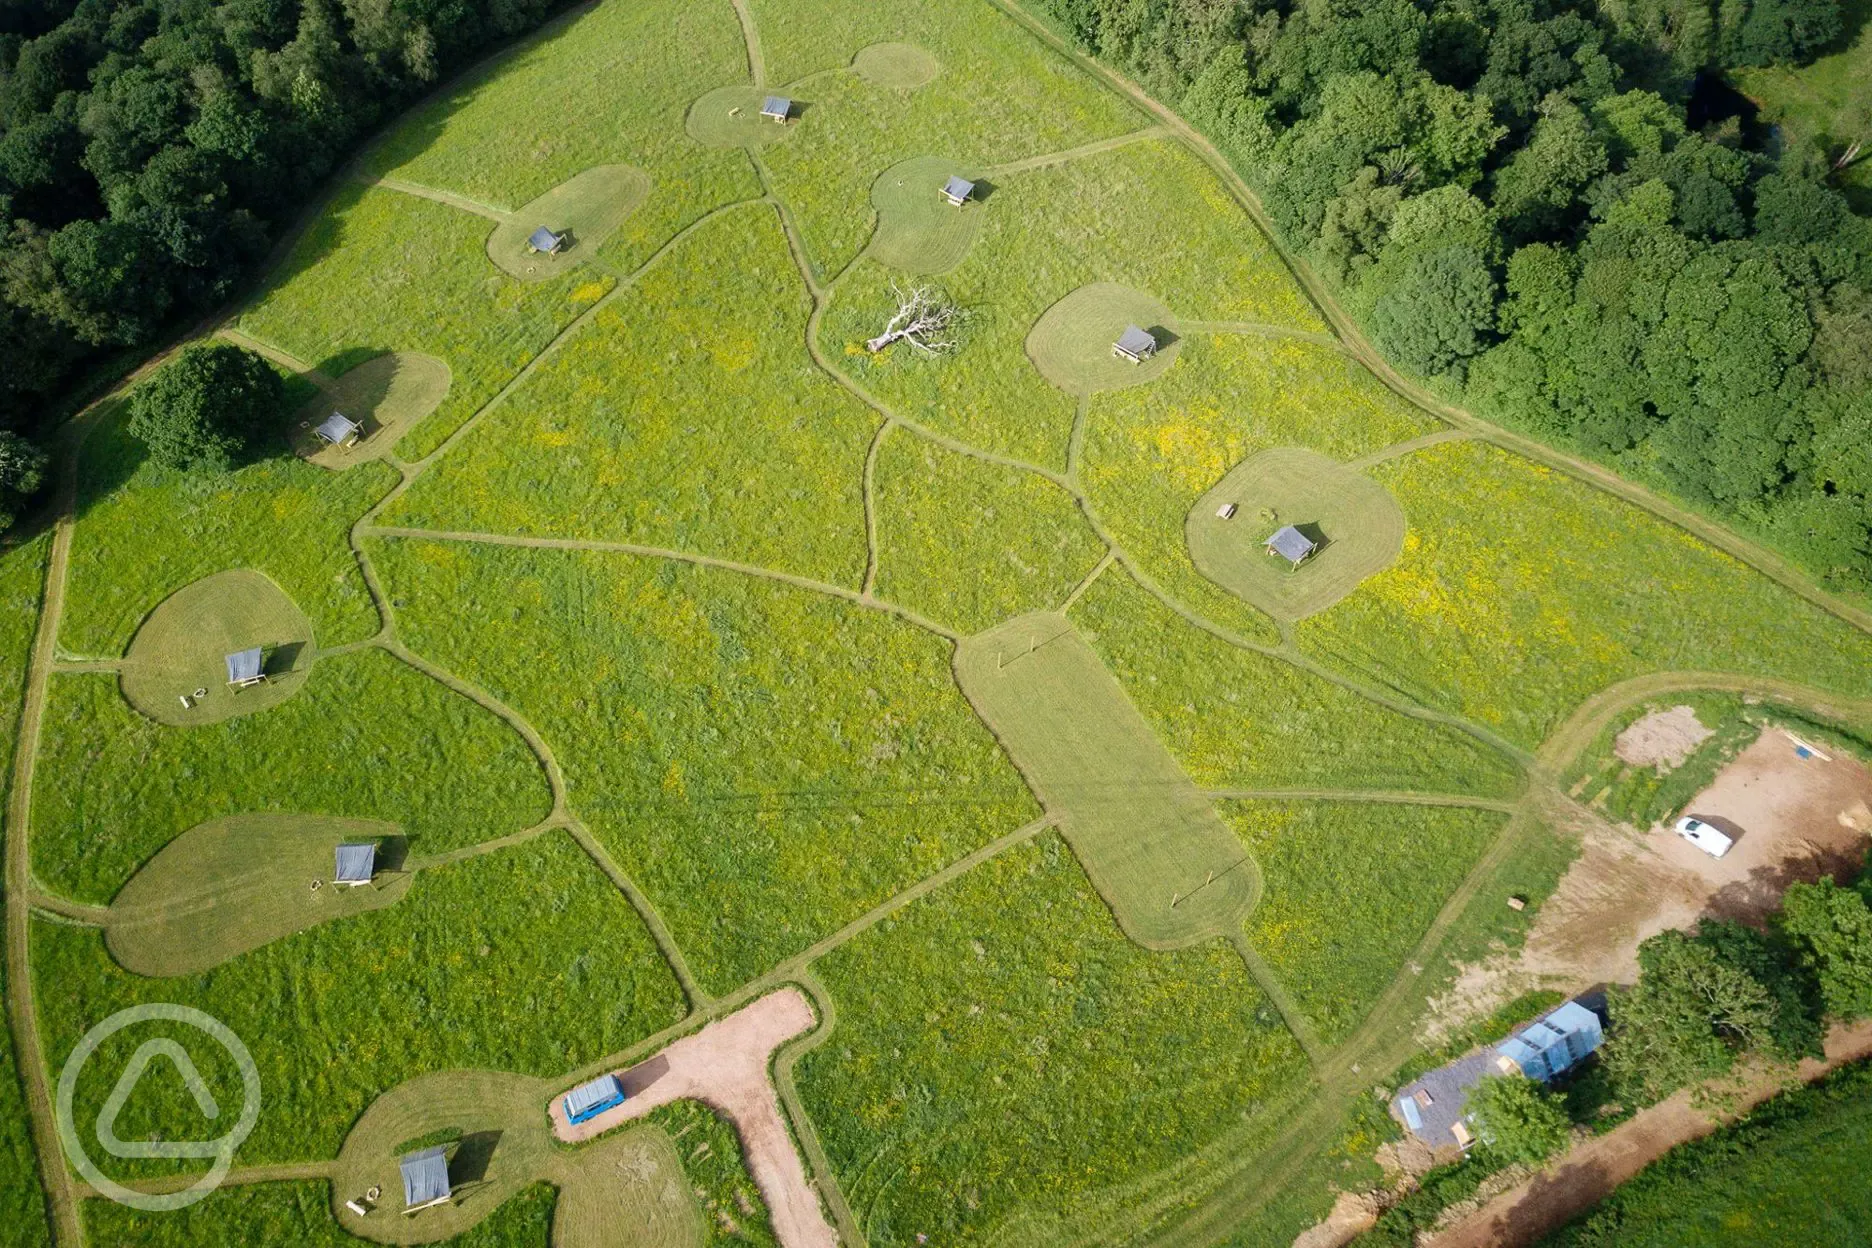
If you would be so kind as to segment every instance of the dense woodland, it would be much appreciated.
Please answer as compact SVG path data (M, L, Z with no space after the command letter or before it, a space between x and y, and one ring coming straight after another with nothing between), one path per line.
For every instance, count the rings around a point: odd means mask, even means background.
M146 347L165 328L220 303L265 253L273 239L364 133L495 43L537 25L561 0L0 0L0 336L7 348L0 380L0 427L38 434L53 400L115 349Z
M1829 181L1848 138L1795 147L1743 123L1721 74L1732 67L1801 62L1849 35L1838 0L1599 0L1599 5L1512 0L1025 0L1025 4L1206 130L1257 189L1285 242L1320 271L1388 355L1483 415L1598 458L1769 540L1839 588L1872 590L1872 228Z

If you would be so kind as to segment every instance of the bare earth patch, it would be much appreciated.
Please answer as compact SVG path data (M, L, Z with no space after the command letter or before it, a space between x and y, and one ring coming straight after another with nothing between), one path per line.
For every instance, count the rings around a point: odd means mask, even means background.
M628 1094L624 1103L576 1126L567 1123L561 1094L553 1096L549 1110L555 1137L569 1143L585 1141L679 1099L696 1099L714 1108L731 1120L740 1136L750 1172L769 1208L774 1231L784 1248L837 1248L839 1238L826 1220L791 1137L768 1074L773 1052L785 1041L810 1031L817 1022L811 1004L798 989L786 988L770 994L676 1042L654 1056L618 1074Z
M1614 752L1619 759L1631 765L1655 767L1660 775L1683 764L1703 741L1714 735L1714 730L1704 726L1689 705L1679 705L1668 709L1649 713L1618 734L1614 744Z
M1637 835L1572 808L1584 848L1545 905L1520 952L1465 968L1448 995L1433 1004L1434 1030L1451 1028L1536 987L1574 993L1599 984L1630 982L1637 976L1636 948L1645 938L1667 929L1688 927L1704 916L1757 921L1771 910L1790 883L1847 873L1861 860L1871 826L1872 772L1857 761L1839 756L1799 758L1790 738L1770 726L1690 802L1686 812L1735 837L1735 846L1721 860L1709 857L1665 827Z

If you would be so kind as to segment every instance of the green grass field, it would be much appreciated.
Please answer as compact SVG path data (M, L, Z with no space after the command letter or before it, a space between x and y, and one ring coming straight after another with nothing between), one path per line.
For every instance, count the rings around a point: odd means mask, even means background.
M1273 323L1312 331L1322 326L1270 248L1259 242L1242 212L1200 162L1175 145L1151 140L1055 165L989 177L996 189L978 208L985 219L965 261L934 281L970 312L962 350L952 357L928 361L897 347L877 357L864 356L862 342L877 333L896 305L889 285L903 276L866 259L840 285L820 332L821 345L899 414L992 451L1064 469L1075 401L1047 380L1027 353L1030 333L1048 309L1076 290L1103 281L1143 290L1181 317ZM1136 240L1155 237L1166 219L1177 221L1177 246L1142 246ZM1156 381L1134 393L1159 392L1166 381ZM1189 366L1184 360L1164 380Z
M875 485L879 552L876 593L967 635L1024 612L1060 605L1106 553L1066 492L1043 478L961 455L895 429L876 458Z
M194 1248L206 1244L292 1245L296 1248L356 1248L360 1241L341 1228L331 1214L327 1183L301 1181L224 1187L197 1204L172 1212L141 1212L104 1200L86 1201L83 1207L85 1229L92 1242L142 1245L148 1248ZM558 1248L551 1236L556 1202L552 1187L540 1183L506 1203L489 1220L449 1242L452 1248Z
M495 1067L537 1077L558 1076L669 1025L683 1014L682 996L636 914L565 833L552 833L525 845L429 870L404 902L297 933L200 975L148 980L115 967L97 930L39 921L33 935L40 1022L49 1053L66 1054L84 1031L116 1010L141 1001L173 1002L207 1010L243 1038L260 1069L265 1100L253 1135L240 1152L244 1164L334 1157L357 1115L381 1093L422 1072ZM118 1123L123 1138L198 1138L199 1112L176 1078L143 1080ZM140 1033L121 1032L107 1041L77 1083L78 1120L91 1121ZM230 1062L197 1038L191 1050L222 1104L241 1103Z
M1508 758L1461 731L1391 711L1293 665L1232 646L1189 626L1117 569L1108 570L1074 606L1071 616L1165 745L1197 784L1207 789L1336 788L1468 793L1490 797L1510 797L1520 790L1519 771Z
M1059 614L1038 611L968 639L956 651L956 677L963 690L1050 812L1062 818L1061 830L1128 936L1151 949L1179 948L1233 931L1260 894L1260 872L1071 623Z
M1493 449L1466 443L1437 446L1372 471L1398 499L1412 522L1402 559L1352 597L1299 625L1299 642L1310 654L1489 725L1523 745L1535 745L1572 708L1599 688L1650 670L1716 670L1778 677L1861 696L1872 690L1872 638L1792 596L1758 574L1685 533L1570 478Z
M233 569L183 587L157 605L138 630L120 668L124 697L140 712L159 723L182 727L212 724L230 718L261 713L289 699L303 687L313 662L314 644L310 623L280 588L263 575L247 569ZM260 648L260 684L236 688L230 678L227 656Z
M652 1111L647 1120L667 1133L702 1208L704 1225L700 1248L777 1248L778 1244L763 1198L746 1170L740 1141L733 1126L704 1104L690 1100L681 1100Z
M946 643L883 615L768 580L616 555L524 550L400 539L374 543L373 556L404 607L398 619L410 645L497 693L555 743L575 808L651 896L705 987L722 992L760 973L962 854L1034 818L1037 808L954 685ZM483 604L464 618L461 603Z
M1161 1168L1166 1157L1188 1157L1290 1101L1308 1080L1301 1053L1225 941L1169 954L1150 954L1123 938L1062 841L1050 836L1004 854L822 961L817 971L841 1006L833 1039L801 1060L799 1086L842 1185L872 1244L1000 1242L993 1227L1013 1214L1046 1215Z
M1850 141L1867 141L1867 124L1872 121L1872 26L1864 0L1851 0L1841 6L1850 40L1803 66L1781 65L1731 71L1740 90L1761 107L1760 121L1781 128L1784 142L1815 142L1829 160L1839 158ZM1872 156L1862 154L1852 165L1832 176L1860 214L1872 207Z
M1327 1044L1342 1040L1360 1023L1380 993L1399 974L1409 954L1445 902L1504 824L1506 816L1488 811L1358 803L1241 801L1222 804L1220 811L1263 866L1265 893L1247 925L1248 936Z
M54 678L35 784L33 852L35 876L55 892L92 903L106 904L141 864L183 830L212 818L262 811L384 820L400 826L418 855L437 852L508 835L543 819L550 801L544 777L521 737L489 713L382 652L368 651L320 661L298 696L268 712L182 732L153 723L131 710L108 675L68 675Z
M713 555L856 587L865 567L862 466L879 419L814 369L800 350L809 305L772 210L757 205L725 215L694 234L630 292L586 325L457 450L384 513L383 523L419 527L614 540Z

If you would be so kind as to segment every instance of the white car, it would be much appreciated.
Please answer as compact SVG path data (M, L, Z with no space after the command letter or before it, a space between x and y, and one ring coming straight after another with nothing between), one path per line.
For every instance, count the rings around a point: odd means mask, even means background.
M1695 818L1683 817L1676 824L1676 832L1693 845L1713 857L1720 858L1729 851L1733 844L1732 838L1714 827Z

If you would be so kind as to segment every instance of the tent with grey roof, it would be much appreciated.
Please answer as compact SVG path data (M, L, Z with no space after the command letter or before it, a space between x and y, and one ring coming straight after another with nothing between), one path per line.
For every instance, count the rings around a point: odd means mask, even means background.
M947 180L941 192L945 199L954 206L960 207L972 196L975 186L973 182L952 174Z
M606 1074L573 1088L564 1098L563 1105L569 1123L574 1125L587 1121L602 1112L624 1102L626 1095L616 1074Z
M1317 543L1289 524L1280 528L1265 543L1270 554L1277 554L1289 560L1296 567L1317 550Z
M547 227L542 225L533 232L528 241L529 252L535 253L556 254L564 244L565 238L564 233L556 233Z
M363 426L334 410L314 431L315 435L323 441L333 446L344 447L358 440Z
M1112 351L1115 356L1126 359L1133 363L1139 363L1155 354L1159 347L1153 334L1135 325L1128 325L1112 347Z
M260 646L226 655L228 685L237 690L265 681L263 650Z
M333 883L344 886L357 886L369 884L374 872L375 842L341 844L336 847Z
M405 1212L410 1213L450 1200L451 1193L445 1145L439 1145L404 1156L399 1164L405 1195Z
M792 109L792 101L786 97L770 96L765 99L760 111L761 117L783 124L788 120Z

